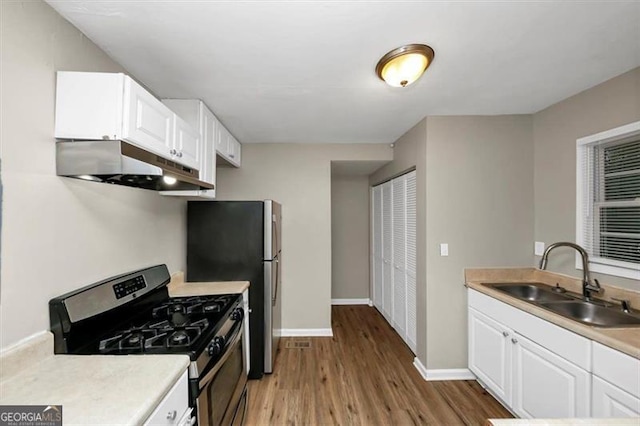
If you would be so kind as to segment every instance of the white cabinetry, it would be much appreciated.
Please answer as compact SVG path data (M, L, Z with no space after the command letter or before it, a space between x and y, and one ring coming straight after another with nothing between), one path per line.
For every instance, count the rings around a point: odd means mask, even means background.
M512 409L520 418L568 418L588 416L590 411L590 373L530 340L516 333L510 338L513 348Z
M164 99L162 102L174 111L179 116L179 120L187 124L189 128L194 128L199 130L197 137L200 142L197 151L190 154L198 160L200 180L216 185L216 155L215 148L218 122L213 114L202 101L195 99ZM215 198L215 189L210 190L180 191L166 191L160 193L163 195L194 197L206 199L211 199Z
M483 294L469 289L469 368L488 389L518 416L525 418L546 418L589 417L591 388L590 374L591 360L591 348L590 341L578 335Z
M594 417L640 417L640 360L634 358L594 341L593 346L593 381L592 412Z
M373 244L371 256L372 282L372 300L374 305L394 328L412 350L416 350L417 331L416 325L416 185L415 170L371 189L372 240Z
M219 156L224 159L224 163L237 167L241 167L241 145L229 131L218 121L219 129L219 137L216 144L216 150Z
M514 333L505 326L473 309L469 309L469 367L483 383L491 389L495 395L508 405L511 405L511 374L512 346L510 339Z
M149 417L144 424L150 426L190 426L192 422L191 408L189 408L188 391L188 374L186 370Z
M199 139L195 130L191 129L166 106L128 76L120 73L62 72L57 72L55 135L56 139L79 140L123 140L187 167L198 169L197 153L199 148Z

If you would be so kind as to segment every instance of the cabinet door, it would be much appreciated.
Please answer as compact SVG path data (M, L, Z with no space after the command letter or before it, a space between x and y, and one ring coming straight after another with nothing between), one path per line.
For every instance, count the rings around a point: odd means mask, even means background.
M200 103L201 131L201 146L201 161L200 178L206 182L215 184L216 180L216 153L215 148L217 127L216 125L217 121L211 111L202 102Z
M188 375L186 370L143 425L156 426L162 425L165 426L177 426L187 411L189 411L188 386Z
M512 345L509 340L514 333L503 325L473 309L469 308L468 314L469 334L469 368L495 395L508 405L511 405L511 393L512 389L511 376Z
M372 188L372 242L373 246L372 253L372 278L373 304L381 313L383 309L382 302L383 282L382 235L382 188L379 186Z
M640 399L609 383L594 375L592 383L592 416L595 418L615 418L640 417Z
M233 163L234 162L239 168L241 165L242 151L242 147L239 141L233 137L232 138L233 143L234 149L233 147L233 152L230 156Z
M382 211L383 233L382 249L383 265L383 289L382 294L383 298L382 303L383 309L382 313L390 324L393 324L393 228L392 207L393 203L392 190L392 183L388 182L382 185Z
M194 130L195 130L179 117L175 116L175 136L173 150L171 152L176 157L175 161L189 167L199 170L200 168L200 158L201 154L200 137Z
M173 147L174 136L173 127L175 114L166 106L129 77L125 77L124 92L124 98L123 139L166 158L170 158L170 151Z
M513 397L512 408L517 415L523 418L563 418L586 417L590 416L591 375L574 364L529 340L517 334L511 340L513 348Z
M217 153L226 158L228 157L229 137L230 135L224 126L217 120L217 128L216 149Z
M402 176L392 181L393 195L393 211L392 215L393 241L393 323L394 327L400 336L406 341L406 305L407 301L406 276L406 190L406 177Z

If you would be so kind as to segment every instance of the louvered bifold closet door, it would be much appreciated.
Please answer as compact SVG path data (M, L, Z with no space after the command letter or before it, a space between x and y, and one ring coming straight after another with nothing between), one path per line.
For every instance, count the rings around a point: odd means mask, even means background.
M393 218L392 222L393 230L393 326L401 337L406 341L406 305L407 301L406 294L406 210L405 200L406 192L406 177L402 176L392 180L393 192Z
M382 188L378 186L372 189L372 240L373 244L372 255L373 301L375 307L382 312L383 267L382 246L383 237L382 222Z
M406 175L406 253L406 289L406 311L407 323L406 332L407 338L405 340L414 353L417 349L417 307L416 280L417 274L416 251L417 243L416 239L417 233L416 224L417 206L416 183L416 172L414 171Z
M393 200L393 190L391 181L382 185L382 211L383 235L382 239L383 255L383 270L382 313L391 324L393 320L393 254L393 228L392 208Z

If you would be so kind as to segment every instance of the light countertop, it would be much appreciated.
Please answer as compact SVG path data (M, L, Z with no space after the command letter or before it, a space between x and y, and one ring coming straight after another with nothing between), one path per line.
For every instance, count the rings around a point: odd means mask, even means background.
M143 423L152 413L189 365L189 357L184 355L132 355L128 356L110 355L53 355L53 335L47 331L20 345L0 354L0 405L63 405L63 424L122 424L135 425Z
M571 291L580 293L581 289L580 280L562 275L530 268L512 269L466 269L465 274L465 280L468 287L478 291L578 334L620 351L640 360L640 327L601 328L586 325L569 319L486 286L481 283L512 282L539 282L553 286L557 283ZM640 294L611 286L603 285L605 299L622 296L632 301L632 307L639 307Z
M526 425L537 426L567 426L571 425L576 426L582 425L589 426L638 426L639 422L637 418L616 419L613 418L599 419L590 418L586 419L579 419L576 418L572 419L494 419L488 420L487 424L495 426L522 426Z
M198 296L209 295L226 294L241 293L248 289L250 285L249 281L235 281L213 282L185 282L183 273L179 272L172 275L171 280L168 286L170 297Z

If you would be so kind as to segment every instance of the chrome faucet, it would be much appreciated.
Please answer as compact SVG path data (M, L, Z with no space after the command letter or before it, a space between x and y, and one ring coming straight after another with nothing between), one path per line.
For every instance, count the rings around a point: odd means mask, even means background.
M549 253L557 247L565 246L573 248L580 253L582 259L583 273L583 295L586 300L590 300L592 291L599 294L602 290L597 279L594 279L594 284L591 284L590 275L588 264L588 253L579 245L569 242L557 242L548 246L544 252L540 262L540 269L545 271Z

